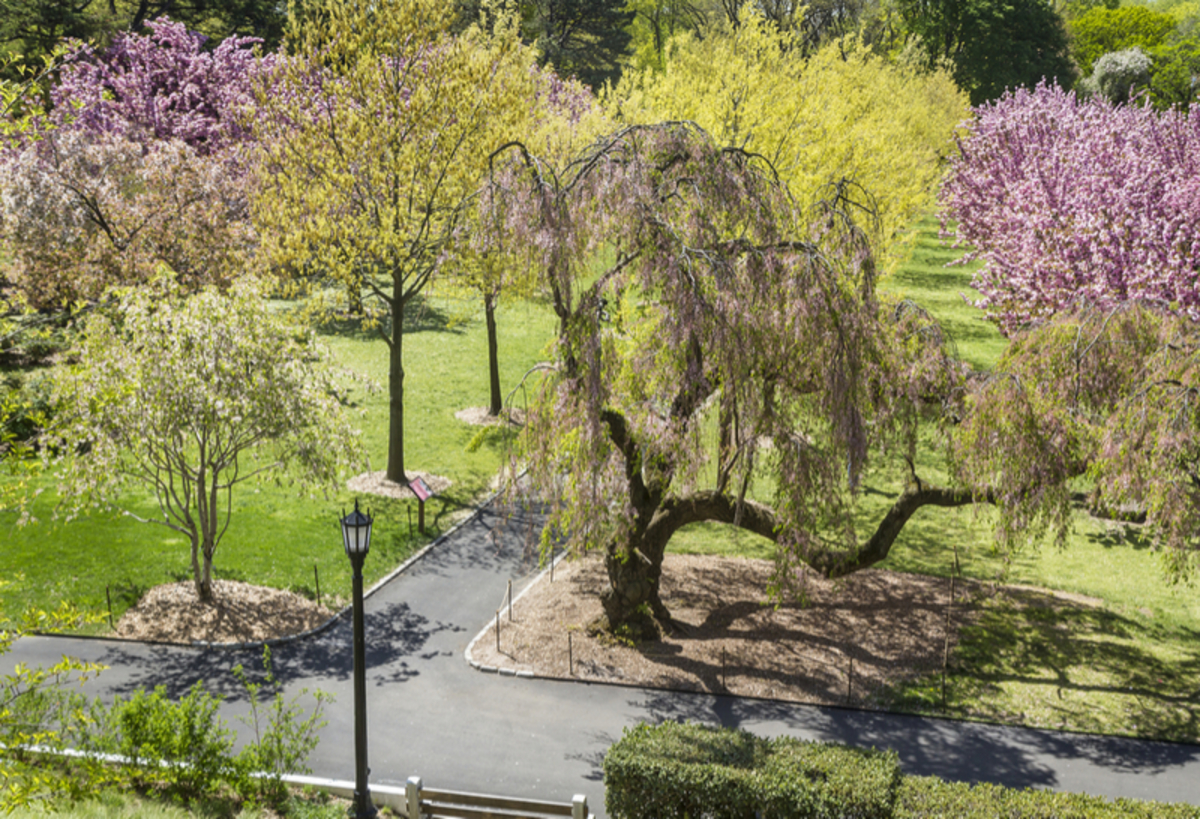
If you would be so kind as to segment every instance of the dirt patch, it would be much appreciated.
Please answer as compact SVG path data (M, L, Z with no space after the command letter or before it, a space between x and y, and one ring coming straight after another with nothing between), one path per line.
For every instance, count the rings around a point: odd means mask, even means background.
M385 471L380 471L361 474L349 480L347 486L351 491L400 499L411 499L417 497L407 486L388 480ZM405 471L408 481L413 481L418 478L422 479L434 494L440 494L451 486L452 482L449 478L419 471Z
M500 415L496 416L490 415L487 407L472 407L455 412L455 418L469 425L476 426L495 426L507 424L516 427L523 426L525 419L525 411L518 408L502 409Z
M515 604L511 623L506 610L501 613L499 652L493 624L475 645L474 659L481 664L553 677L620 682L655 688L716 692L803 702L871 706L883 686L940 669L945 647L949 580L880 570L864 570L837 582L810 575L805 580L807 604L772 605L765 596L775 565L767 560L667 555L660 594L679 626L660 642L639 644L588 635L585 627L602 612L597 595L608 581L600 560L593 558L559 564L552 583L546 575ZM973 619L972 598L988 593L982 584L958 581L950 619L950 648L953 652L958 628Z
M217 580L213 583L214 601L205 604L198 600L194 583L188 581L154 587L143 596L137 605L127 610L117 623L114 636L125 639L179 642L241 642L258 641L297 634L319 626L333 616L334 612L292 592L231 581Z

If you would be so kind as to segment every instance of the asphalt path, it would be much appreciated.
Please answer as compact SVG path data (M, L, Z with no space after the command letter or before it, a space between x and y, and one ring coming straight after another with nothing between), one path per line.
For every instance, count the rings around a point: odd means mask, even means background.
M1200 804L1200 747L786 703L588 683L519 678L478 671L465 662L464 650L500 607L510 578L516 594L535 578L537 516L488 506L392 579L374 589L366 600L367 688L371 783L402 786L409 776L420 775L427 786L562 801L583 792L596 816L605 815L601 763L607 747L638 721L688 720L747 729L761 735L785 735L897 750L905 772L958 780ZM229 670L239 662L249 670L261 668L261 649L205 649L62 637L25 637L0 662L6 672L17 662L49 666L65 654L110 666L84 689L105 698L163 684L171 694L182 695L197 680L226 697L222 715L243 732L248 700ZM336 696L309 763L317 777L354 780L351 626L346 616L321 633L273 648L274 669L290 695L319 688Z

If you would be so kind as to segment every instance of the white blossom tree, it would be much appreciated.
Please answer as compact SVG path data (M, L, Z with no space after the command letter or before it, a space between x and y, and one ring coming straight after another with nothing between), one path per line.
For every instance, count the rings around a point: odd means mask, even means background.
M329 486L344 466L358 466L358 433L348 426L325 371L313 335L299 330L269 309L257 282L245 278L223 294L211 287L186 297L171 280L120 292L111 307L91 315L83 332L78 364L60 371L55 383L56 427L48 450L67 462L60 471L62 499L70 515L94 505L121 509L121 487L128 482L145 485L156 495L161 516L137 519L162 524L189 537L194 580L200 600L212 600L212 560L232 517L234 486L270 471L295 477L305 486Z

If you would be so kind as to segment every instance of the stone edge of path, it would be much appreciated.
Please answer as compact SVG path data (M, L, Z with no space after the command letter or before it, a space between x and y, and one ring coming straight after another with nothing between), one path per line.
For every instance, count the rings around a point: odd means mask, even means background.
M464 658L472 668L487 673L496 673L508 676L514 676L526 678L559 679L571 679L536 674L529 670L500 669L495 666L483 665L473 658L474 647L493 625L489 622L485 624L470 642L464 652ZM568 552L564 550L560 555L552 560L551 565L544 569L530 582L517 595L512 601L514 605L548 573L556 565L568 556Z
M138 640L119 638L103 635L84 635L49 632L31 632L37 636L96 641L108 641L185 648L239 650L284 645L321 634L343 618L349 616L353 606L348 604L319 626L296 634L256 641L228 642L193 641L188 643L156 640ZM364 592L364 600L370 597L405 571L431 551L478 517L501 494L497 491L489 494L467 515L438 537L415 553Z

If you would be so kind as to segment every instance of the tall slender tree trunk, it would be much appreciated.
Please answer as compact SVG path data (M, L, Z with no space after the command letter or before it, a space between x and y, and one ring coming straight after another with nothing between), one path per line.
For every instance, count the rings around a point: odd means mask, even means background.
M488 293L484 298L488 348L488 357L490 392L489 415L498 417L502 408L502 399L498 360L498 342L495 312L496 306L496 297L494 293Z
M388 457L386 473L387 479L403 485L407 485L404 457L404 370L402 361L404 312L405 304L401 287L401 281L397 280L394 292L389 368L389 412Z

